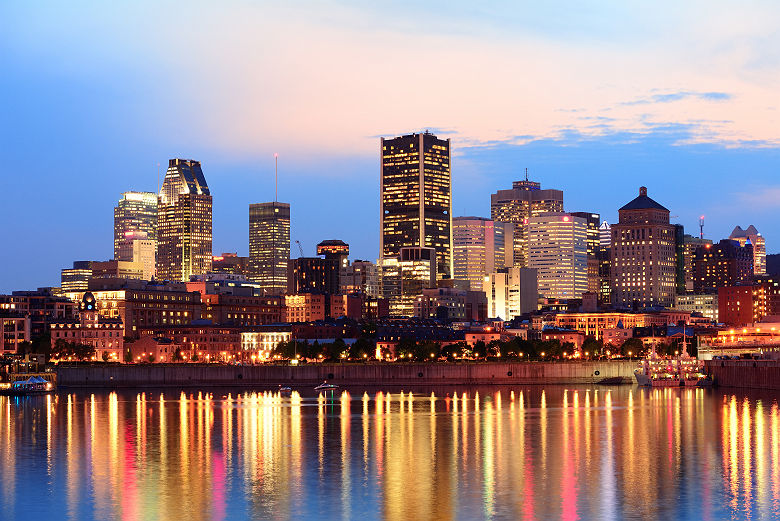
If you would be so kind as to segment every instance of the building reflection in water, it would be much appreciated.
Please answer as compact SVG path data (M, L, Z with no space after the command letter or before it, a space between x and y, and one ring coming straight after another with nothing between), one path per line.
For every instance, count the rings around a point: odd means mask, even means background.
M28 512L68 519L150 519L224 520L246 517L261 519L378 518L390 520L423 519L553 519L617 518L670 519L770 518L780 516L780 409L773 395L698 389L560 387L349 391L318 395L310 391L282 398L277 392L175 392L70 393L28 398L0 398L0 511L9 519L26 517Z

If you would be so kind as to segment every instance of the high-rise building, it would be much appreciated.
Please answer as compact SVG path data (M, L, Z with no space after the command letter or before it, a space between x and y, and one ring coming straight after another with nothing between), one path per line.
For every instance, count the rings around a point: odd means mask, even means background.
M249 257L239 256L238 257L237 252L224 252L219 255L214 255L212 258L212 266L211 273L227 274L248 276L249 272Z
M587 226L587 292L599 293L600 289L599 266L599 255L601 248L600 214L587 212L571 212L572 216L585 219Z
M332 295L339 293L339 263L337 259L313 257L301 257L288 260L287 293L292 295L306 292L325 293Z
M335 260L340 269L345 268L349 263L348 259L349 255L349 245L341 240L324 240L317 245L317 255L322 256L327 259Z
M93 261L73 261L73 268L68 268L61 270L61 288L63 292L82 291L87 291L89 280L92 276L92 267Z
M485 276L485 292L488 303L488 316L508 320L537 310L538 302L537 270L532 268L526 268L510 267Z
M435 248L437 269L439 279L452 276L452 212L450 158L450 140L443 140L428 132L381 140L380 205L380 254L382 259L398 257L404 247Z
M599 227L599 240L600 250L598 255L599 265L599 294L598 298L600 304L611 304L611 226L605 219Z
M287 269L290 256L290 205L286 203L274 202L266 203L250 204L249 213L249 260L250 279L261 284L265 294L281 295L287 291Z
M191 275L197 275L209 272L212 264L212 197L202 171L200 162L196 161L176 158L169 161L169 166L158 198L157 221L157 241L158 241L156 270L158 279L174 281L188 281Z
M610 248L611 244L611 225L605 220L600 224L599 229L599 244L602 249L606 249Z
M729 238L737 241L743 246L749 241L753 247L754 265L754 275L766 275L766 247L764 238L752 224L746 230L743 230L740 226L736 226Z
M685 291L688 293L694 293L694 261L696 256L696 252L699 247L713 244L712 240L692 236L686 233L683 238L683 257L685 284Z
M528 255L528 267L536 269L538 273L538 292L543 298L558 299L578 299L588 290L587 267L588 256L587 223L586 219L561 212L547 212L530 217L526 227Z
M555 189L540 189L540 183L528 180L526 175L526 180L513 182L513 188L508 190L500 190L491 195L491 217L493 221L515 223L514 246L514 266L521 267L527 267L527 243L525 227L530 217L546 212L563 212L563 192Z
M716 292L719 287L732 286L751 283L753 278L753 247L749 241L742 247L737 240L725 239L716 244L705 244L697 248L694 260L694 272L693 289L696 294Z
M140 231L126 231L124 239L120 241L119 250L119 255L114 258L118 261L131 262L140 264L143 270L142 277L145 280L150 280L155 277L156 261L156 241L148 239L148 233Z
M485 275L513 265L513 247L514 225L510 223L502 223L479 217L455 217L453 221L453 235L454 279L468 282L471 290L482 291Z
M675 226L669 223L669 210L647 196L647 187L640 187L639 196L619 209L619 223L611 225L611 254L612 302L617 307L671 306L674 302L676 282L677 255L675 240Z
M130 261L134 259L125 257L130 252L122 248L122 244L129 237L138 232L145 234L144 240L153 241L156 246L157 234L157 212L158 201L157 194L150 192L124 192L114 209L114 260Z

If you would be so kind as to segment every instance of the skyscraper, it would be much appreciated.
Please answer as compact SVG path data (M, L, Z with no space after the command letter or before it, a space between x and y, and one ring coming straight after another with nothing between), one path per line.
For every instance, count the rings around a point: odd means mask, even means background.
M154 241L156 246L157 236L156 232L157 222L157 195L152 192L123 192L114 210L114 260L133 261L133 259L124 256L133 251L121 248L123 242L136 232L144 232L140 235L145 234L144 240Z
M485 276L506 267L511 267L513 263L513 247L514 225L510 223L502 223L479 217L457 217L453 219L454 269L454 276L456 280L468 281L471 290L482 291Z
M764 238L752 224L746 230L743 230L740 226L736 226L729 238L738 241L742 247L749 241L753 246L754 275L766 275L766 247Z
M250 204L249 211L249 260L250 279L261 284L265 294L273 294L280 295L285 293L287 289L287 269L290 256L290 205L286 203L274 202Z
M751 283L753 279L754 260L752 244L748 241L742 246L737 240L725 239L716 244L706 244L699 246L696 250L693 264L694 268L693 289L696 294L717 292L719 287L723 287Z
M612 302L617 307L629 307L635 304L640 307L653 306L670 306L674 303L676 279L677 256L675 240L675 226L669 223L669 210L647 196L647 187L640 187L639 196L619 209L619 222L611 226L611 252Z
M588 290L587 269L588 256L587 251L587 222L584 218L576 217L571 214L558 212L548 212L530 217L526 228L528 249L528 267L537 269L538 275L538 292L543 298L560 299L578 299Z
M212 197L202 171L200 162L177 158L169 160L169 165L158 197L157 218L157 238L158 242L157 267L157 277L162 280L181 281L188 281L191 275L205 274L211 269L212 257Z
M530 217L545 212L563 212L563 191L551 189L541 190L539 182L529 181L526 173L526 179L514 182L511 190L500 190L491 195L491 217L494 221L515 223L514 250L514 266L519 267L527 267L527 244L525 227Z
M600 215L589 212L571 212L572 216L585 219L587 226L587 292L598 293L600 290L599 262L601 247Z
M398 258L403 247L430 247L436 250L436 271L439 278L452 276L452 237L450 151L450 141L440 139L427 131L422 133L381 140L380 206L380 258Z

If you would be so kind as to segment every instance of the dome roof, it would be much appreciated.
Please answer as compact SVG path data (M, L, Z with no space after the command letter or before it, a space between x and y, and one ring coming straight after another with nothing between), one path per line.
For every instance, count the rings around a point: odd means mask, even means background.
M627 210L657 209L669 212L669 210L652 199L647 196L647 188L643 186L639 191L639 196L620 208L620 211Z

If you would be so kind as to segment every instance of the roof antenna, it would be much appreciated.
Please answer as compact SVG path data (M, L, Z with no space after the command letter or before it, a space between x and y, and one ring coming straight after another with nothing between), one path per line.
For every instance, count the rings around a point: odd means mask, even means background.
M700 239L703 239L704 218L704 215L702 215L699 220L700 234Z
M528 169L526 166L525 171L525 180L528 181Z
M278 202L278 153L274 153L275 163L275 198L274 202Z

